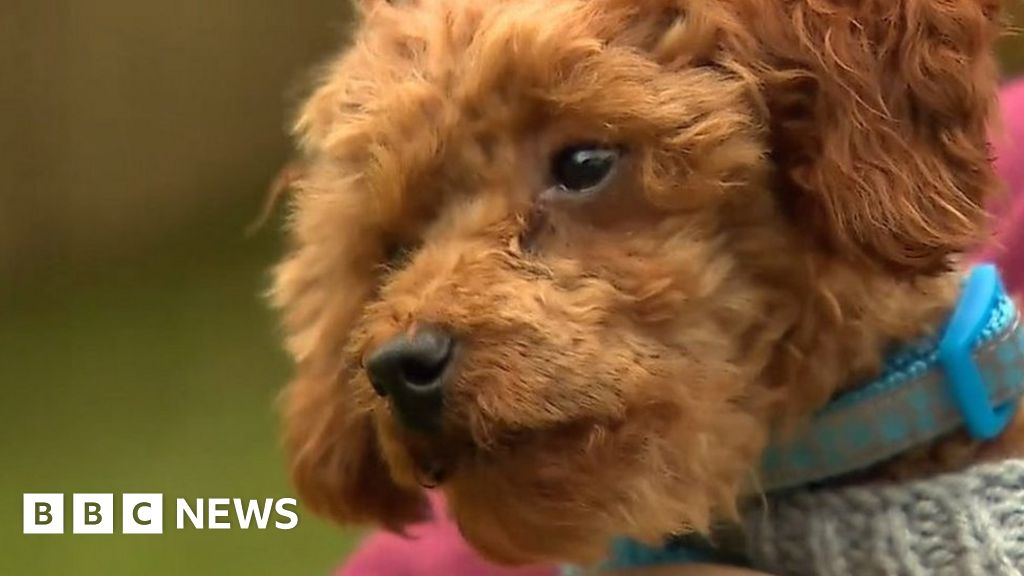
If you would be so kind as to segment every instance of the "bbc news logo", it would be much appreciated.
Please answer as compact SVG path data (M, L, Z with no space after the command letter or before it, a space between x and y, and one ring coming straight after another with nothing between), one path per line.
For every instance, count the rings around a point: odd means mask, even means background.
M235 528L291 530L298 526L297 504L294 498L251 500L221 498L191 499L177 498L175 502L175 529L224 530ZM143 494L126 494L120 497L120 534L162 534L164 530L164 495L155 493ZM115 513L114 494L93 493L83 494L75 493L71 499L71 528L73 534L114 534ZM23 534L63 534L65 530L65 495L60 493L38 494L23 494Z

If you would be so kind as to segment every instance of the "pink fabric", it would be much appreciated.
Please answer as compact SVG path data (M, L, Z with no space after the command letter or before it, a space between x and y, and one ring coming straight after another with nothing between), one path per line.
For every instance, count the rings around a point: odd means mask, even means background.
M430 498L435 521L414 526L409 531L411 539L380 531L371 534L336 576L554 576L557 572L553 568L511 569L495 566L483 560L463 541L455 525L447 517L443 502L439 496L434 495Z
M1000 102L1003 119L1003 131L995 140L997 170L1005 183L1008 193L1005 205L992 207L998 218L996 239L982 255L983 259L995 261L1002 269L1004 280L1011 291L1019 293L1024 292L1024 79L1006 85L1000 93Z
M541 568L512 570L494 566L481 559L461 538L455 525L448 519L441 498L433 495L431 502L436 520L410 528L411 540L380 531L371 534L336 576L554 576L556 570ZM993 208L1000 216L996 242L979 256L987 260L995 260L1002 268L1005 281L1011 291L1024 292L1024 80L1007 85L1000 94L1005 130L996 141L997 168L1009 191L1006 205Z

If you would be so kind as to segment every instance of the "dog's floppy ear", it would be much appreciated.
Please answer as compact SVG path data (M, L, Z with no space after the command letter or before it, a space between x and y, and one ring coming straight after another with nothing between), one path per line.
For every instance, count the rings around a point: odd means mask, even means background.
M368 383L359 386L352 378L351 354L345 354L349 337L363 304L376 285L373 274L378 250L374 235L367 232L358 195L345 193L345 181L334 177L333 173L307 169L292 198L294 212L289 224L292 247L287 257L275 268L271 300L281 312L288 350L296 365L296 375L281 397L285 442L292 478L305 507L342 523L378 523L395 530L424 516L426 503L421 490L401 487L394 481L381 451L373 412L379 401ZM320 194L319 190L332 190L330 195Z
M404 488L395 483L382 456L368 403L344 393L328 379L320 380L299 379L293 382L285 394L285 441L289 455L292 480L304 505L314 512L343 524L374 523L399 532L408 524L421 520L427 515L427 503L421 491Z
M799 225L816 231L822 241L841 254L884 265L887 269L909 274L938 271L948 265L949 256L975 247L985 229L984 201L999 187L991 162L987 136L996 102L997 74L992 48L999 31L999 0L735 0L749 31L737 33L736 53L746 52L746 66L758 68L771 118L773 154L781 179L779 188Z

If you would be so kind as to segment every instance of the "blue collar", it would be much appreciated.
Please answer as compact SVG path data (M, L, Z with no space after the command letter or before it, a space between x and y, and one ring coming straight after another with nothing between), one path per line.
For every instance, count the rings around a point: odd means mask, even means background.
M928 443L962 427L975 439L988 440L998 436L1011 420L1018 400L1024 395L1024 330L1016 306L1006 293L995 266L984 264L973 269L965 282L960 299L942 332L890 354L881 377L836 398L815 415L798 436L787 442L778 441L768 447L762 464L761 489L766 493L797 488L827 481L882 463L910 449ZM628 539L619 539L612 543L611 556L604 567L621 568L700 561L732 563L706 541L695 540L653 548Z
M965 282L960 299L940 335L929 337L890 356L881 377L837 398L824 407L794 439L773 444L766 451L762 466L761 487L767 493L817 483L877 465L910 449L928 443L962 427L976 440L991 440L1006 428L1024 391L1024 330L1012 299L1006 293L995 266L983 264L973 269Z

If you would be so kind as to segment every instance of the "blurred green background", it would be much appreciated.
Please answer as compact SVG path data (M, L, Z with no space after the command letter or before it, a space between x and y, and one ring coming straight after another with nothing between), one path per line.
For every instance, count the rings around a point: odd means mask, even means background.
M304 513L296 530L171 531L174 497L283 497L291 494L278 444L274 399L289 371L274 320L260 297L268 282L267 269L280 251L276 222L249 238L244 229L257 215L269 183L288 158L287 123L316 66L340 46L352 18L346 0L255 2L243 0L0 0L0 391L0 575L328 575L354 539ZM71 492L164 492L165 535L27 536L21 535L21 493L64 492L69 533Z
M253 2L244 0L0 0L0 391L0 574L149 575L326 575L351 546L354 538L304 514L294 531L168 531L162 536L21 536L21 495L25 492L163 492L167 516L173 516L174 497L278 497L290 494L278 445L273 399L289 373L273 318L259 296L268 283L266 270L281 250L274 222L253 238L243 232L258 213L269 181L288 158L287 119L309 83L311 69L341 43L352 17L346 1ZM1002 46L1007 76L1024 69L1024 41L1011 38Z

